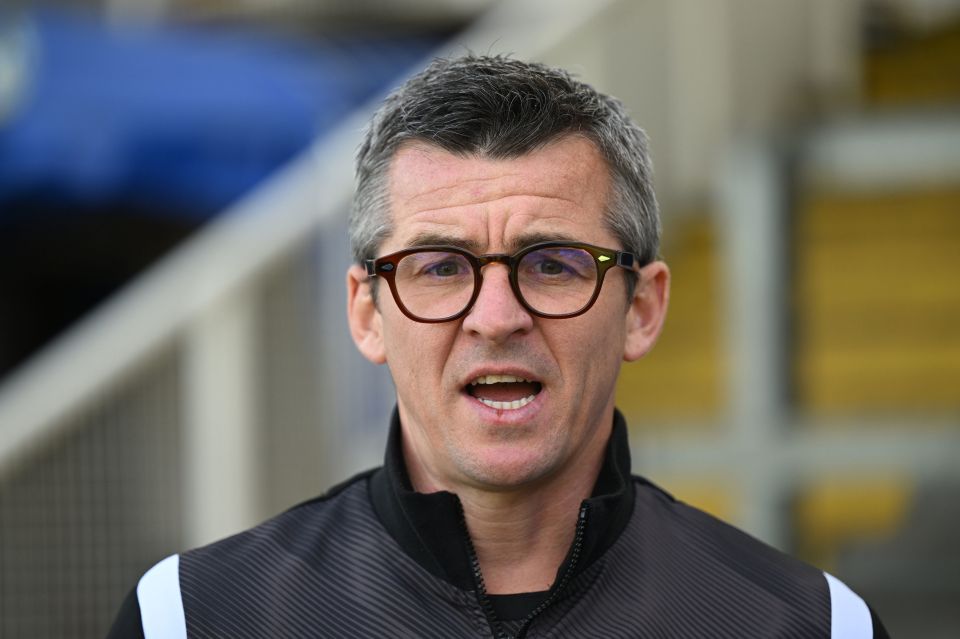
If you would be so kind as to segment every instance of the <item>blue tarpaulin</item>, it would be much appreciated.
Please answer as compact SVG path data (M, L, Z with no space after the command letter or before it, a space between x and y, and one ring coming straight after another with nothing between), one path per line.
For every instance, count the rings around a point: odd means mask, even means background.
M432 38L351 36L302 41L209 27L113 28L80 13L33 13L22 26L26 34L26 84L14 111L0 125L0 218L17 214L10 202L36 199L81 211L118 202L165 215L203 219L218 212L296 154L356 106L380 90L399 83L399 75L427 54L438 43Z

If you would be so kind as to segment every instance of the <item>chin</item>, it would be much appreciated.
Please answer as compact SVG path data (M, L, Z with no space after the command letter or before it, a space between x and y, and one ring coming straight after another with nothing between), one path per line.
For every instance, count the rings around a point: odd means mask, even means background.
M468 468L463 468L464 474L478 485L502 490L517 488L536 483L550 474L551 465L549 461L540 457L511 455L511 459L501 459L486 460L474 458Z

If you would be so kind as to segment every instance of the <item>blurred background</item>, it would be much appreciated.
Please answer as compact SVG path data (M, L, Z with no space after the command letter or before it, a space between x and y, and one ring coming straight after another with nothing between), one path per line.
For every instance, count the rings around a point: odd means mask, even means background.
M624 368L617 399L631 426L635 470L689 501L842 578L872 603L894 637L955 637L960 621L960 309L960 2L951 0L328 0L64 0L42 4L6 2L0 10L0 637L95 637L104 635L124 595L151 564L172 553L231 534L318 493L357 470L379 464L394 393L388 376L355 354L344 318L345 220L352 188L352 159L363 125L379 98L434 56L488 51L560 65L624 101L651 138L665 229L662 253L674 272L673 296L665 333L650 357Z

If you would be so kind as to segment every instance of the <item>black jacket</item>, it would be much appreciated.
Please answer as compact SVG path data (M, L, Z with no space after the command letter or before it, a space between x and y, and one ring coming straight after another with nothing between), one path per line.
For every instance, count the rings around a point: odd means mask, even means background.
M167 558L146 574L125 602L109 637L152 637L152 627L163 637L736 637L887 637L885 630L863 600L835 578L773 549L725 523L680 502L642 478L631 476L626 426L618 412L605 460L592 497L582 502L574 541L550 591L497 597L486 594L459 500L451 493L420 494L412 491L400 451L398 418L394 416L384 467L360 475L257 527L211 545Z

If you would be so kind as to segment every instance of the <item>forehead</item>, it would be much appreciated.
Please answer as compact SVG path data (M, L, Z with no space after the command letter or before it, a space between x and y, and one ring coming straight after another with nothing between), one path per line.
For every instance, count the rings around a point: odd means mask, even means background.
M527 238L576 240L607 245L615 240L603 221L610 189L610 176L606 163L594 143L582 136L568 136L518 158L502 159L456 155L426 143L407 143L398 150L391 164L389 178L390 207L394 231L384 247L395 250L419 243L436 243L439 239L462 244L479 251L498 251L519 248Z

